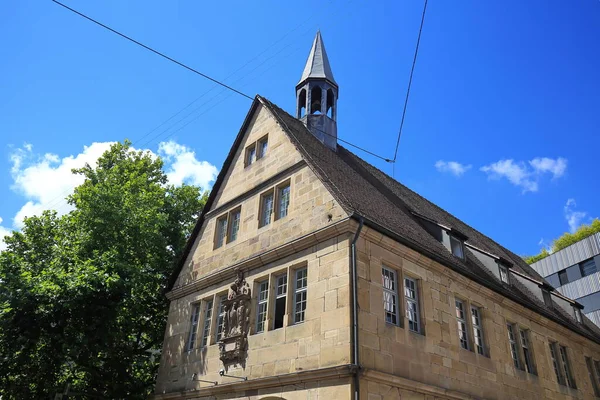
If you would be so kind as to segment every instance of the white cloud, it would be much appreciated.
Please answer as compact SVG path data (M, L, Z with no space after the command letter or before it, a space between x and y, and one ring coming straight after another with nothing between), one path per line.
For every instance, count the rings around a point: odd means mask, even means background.
M563 176L566 170L567 166L567 160L561 157L554 159L549 158L545 157L541 158L538 157L528 162L532 166L536 173L541 174L547 172L552 173L554 179Z
M3 240L5 236L10 235L12 231L9 229L0 225L0 251L6 249L6 245ZM0 223L1 225L3 220L1 217L0 219Z
M511 158L506 160L502 160L483 167L480 170L488 174L491 179L499 179L503 177L509 180L513 184L522 188L523 193L530 191L535 193L538 189L538 183L529 178L531 174L528 171L526 166L522 163L515 163Z
M170 183L178 186L185 182L186 183L199 186L204 190L209 187L210 182L215 181L218 171L216 167L205 161L198 161L194 151L187 147L179 144L173 141L159 143L158 152L165 162L170 165L166 172Z
M554 159L543 157L538 157L531 160L527 164L523 162L516 162L512 159L506 159L481 167L480 170L486 173L490 179L496 179L505 178L515 186L521 187L523 193L530 192L537 192L539 189L539 182L542 176L548 173L552 175L552 179L560 178L565 174L567 166L567 160L561 157Z
M436 169L440 172L448 172L457 177L461 176L473 166L469 165L465 165L454 161L450 161L438 160L435 164Z
M84 147L82 153L61 158L55 154L49 153L41 155L33 153L33 146L26 142L22 148L15 149L10 156L13 182L11 189L22 196L25 202L13 218L13 228L22 229L24 217L39 215L45 209L55 209L61 215L67 213L71 208L64 200L73 190L77 186L84 182L84 176L72 174L72 168L80 168L88 164L95 166L97 159L115 142L96 142ZM164 159L166 172L170 183L180 186L183 182L200 186L206 191L217 176L218 168L205 161L197 160L194 152L189 148L172 141L160 143L158 152ZM6 231L11 232L6 227L0 226L0 249L4 246L2 239ZM150 151L152 157L157 155Z
M574 209L577 205L575 199L569 198L566 203L564 207L564 214L568 224L570 232L574 233L581 224L583 220L587 215L587 212L579 211L575 211Z

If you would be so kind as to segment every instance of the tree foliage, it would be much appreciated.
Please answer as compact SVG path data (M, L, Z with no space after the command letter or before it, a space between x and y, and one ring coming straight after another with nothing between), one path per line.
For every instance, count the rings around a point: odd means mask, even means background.
M545 248L541 249L540 253L536 254L537 255L522 257L526 262L530 264L534 263L546 257L552 253L561 250L587 237L600 231L600 220L596 218L589 225L583 224L573 233L565 233L553 241L551 247L551 251L549 251Z
M174 263L182 253L189 233L206 200L198 187L184 185L178 188L168 184L161 160L147 153L135 151L126 142L116 144L99 159L96 167L86 166L73 172L84 176L85 180L67 200L75 209L62 217L51 211L26 219L22 231L5 238L7 249L0 254L0 398L5 399L54 398L54 394L63 392L68 384L71 392L82 393L84 398L127 399L146 398L152 388L158 362L155 353L161 349L168 305L163 293Z

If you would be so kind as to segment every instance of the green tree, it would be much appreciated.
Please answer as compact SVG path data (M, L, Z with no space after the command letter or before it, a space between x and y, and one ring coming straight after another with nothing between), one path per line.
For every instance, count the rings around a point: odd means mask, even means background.
M587 237L600 231L600 220L596 218L589 225L585 224L580 225L576 231L572 233L566 232L558 238L553 241L551 247L551 252L544 248L538 254L531 256L524 256L523 259L529 264L534 263L546 257L552 253L561 250Z
M89 166L73 171L86 179L67 200L75 209L60 218L53 212L26 219L23 230L6 237L7 249L0 254L0 392L2 399L52 398L69 384L71 392L83 393L85 398L128 399L146 398L152 388L159 360L152 354L161 349L168 306L164 293L170 273L181 254L193 225L207 198L198 187L184 185L178 188L168 184L161 160L147 153L135 151L126 142L116 144L99 159L95 168Z

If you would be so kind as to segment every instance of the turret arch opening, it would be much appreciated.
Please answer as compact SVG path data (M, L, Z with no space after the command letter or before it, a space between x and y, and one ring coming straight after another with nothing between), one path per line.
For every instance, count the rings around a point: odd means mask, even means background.
M304 117L306 113L306 97L307 93L305 88L301 89L300 93L298 97L298 109L299 117Z
M326 106L326 114L328 117L333 119L334 117L335 100L335 96L332 89L328 89L327 91Z
M310 113L313 114L322 114L321 104L322 94L322 90L320 86L316 86L312 88L311 93L311 100Z

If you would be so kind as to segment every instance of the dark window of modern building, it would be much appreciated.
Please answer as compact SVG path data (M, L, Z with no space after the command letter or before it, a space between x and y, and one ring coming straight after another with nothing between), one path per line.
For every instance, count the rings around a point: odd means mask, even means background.
M563 270L558 272L559 281L561 286L566 284L569 283L566 270Z
M600 292L596 292L586 296L579 298L576 299L578 303L579 303L584 306L584 311L587 313L598 310L600 309Z
M596 272L597 272L596 264L595 263L594 259L589 259L579 264L579 265L581 272L581 276L584 277L592 274Z
M550 275L545 278L548 282L549 284L555 288L561 286L558 276L558 273L553 273L555 274Z

